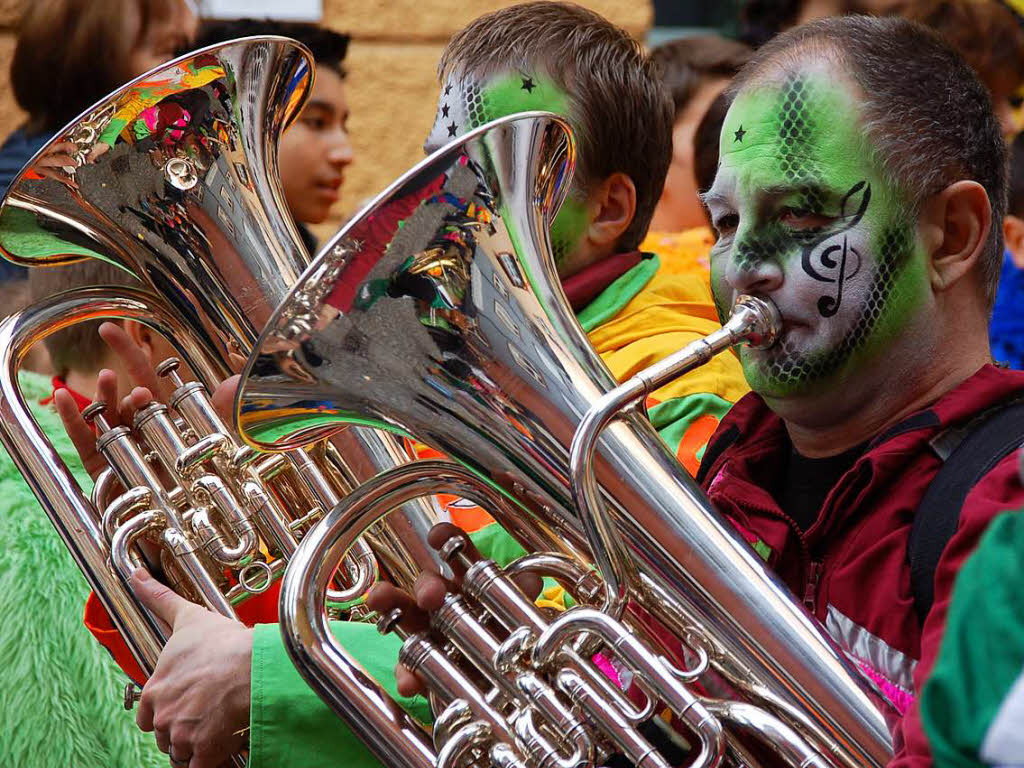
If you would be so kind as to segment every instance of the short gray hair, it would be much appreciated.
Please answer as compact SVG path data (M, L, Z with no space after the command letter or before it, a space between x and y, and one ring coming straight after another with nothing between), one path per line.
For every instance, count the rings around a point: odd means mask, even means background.
M904 19L847 16L827 18L787 31L765 44L738 76L731 89L733 94L743 87L785 73L811 58L825 56L839 57L863 95L866 120L864 128L874 144L879 163L893 183L906 194L916 211L930 197L956 181L973 180L985 188L991 205L992 224L979 270L987 309L991 309L995 299L1003 257L1002 221L1007 207L1007 153L1000 126L986 88L962 58L932 30Z

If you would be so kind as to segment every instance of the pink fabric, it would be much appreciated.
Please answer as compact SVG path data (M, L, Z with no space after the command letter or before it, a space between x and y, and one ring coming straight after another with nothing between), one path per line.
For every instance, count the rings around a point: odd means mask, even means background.
M901 715L905 715L915 699L914 695L902 689L890 681L883 675L862 661L858 661L857 665L861 672L873 682Z
M619 675L617 671L609 658L602 654L598 653L593 656L592 660L601 671L621 689L622 685Z

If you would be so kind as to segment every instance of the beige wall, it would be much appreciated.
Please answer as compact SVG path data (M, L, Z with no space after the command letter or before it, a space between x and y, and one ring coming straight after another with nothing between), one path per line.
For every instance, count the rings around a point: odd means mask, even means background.
M430 128L436 105L435 64L447 38L473 18L490 10L513 4L513 0L323 0L325 25L351 34L353 39L346 65L349 72L350 125L356 160L348 170L337 220L320 228L322 237L333 232L339 221L422 157L421 145ZM641 38L652 20L651 0L581 0L582 4L592 8ZM25 0L0 0L0 72L8 72L15 39L17 11ZM5 136L24 119L13 99L6 75L0 81L0 136Z

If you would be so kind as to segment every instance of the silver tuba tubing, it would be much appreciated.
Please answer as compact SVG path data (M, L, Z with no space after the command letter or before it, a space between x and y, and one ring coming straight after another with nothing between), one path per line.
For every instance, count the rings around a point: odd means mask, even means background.
M597 566L605 581L606 593L602 610L616 618L621 617L628 597L627 584L639 582L636 567L628 550L615 534L616 524L601 499L599 489L593 474L594 453L602 430L624 410L635 405L662 386L707 362L718 353L741 343L768 348L775 342L782 321L777 309L769 300L751 296L740 296L736 302L732 315L721 329L691 343L684 348L635 375L606 394L585 414L573 438L570 450L570 477L574 502L580 511L580 518Z
M547 234L552 217L567 190L575 153L570 131L562 120L546 113L524 113L484 125L431 156L398 180L348 225L310 267L271 319L245 372L236 402L240 431L253 445L278 450L300 446L348 423L370 424L415 436L464 465L461 474L446 472L450 493L492 502L497 520L532 554L534 566L557 561L554 575L583 605L548 624L493 563L469 564L462 591L510 634L501 644L500 669L522 688L511 697L507 683L494 689L512 714L508 728L488 726L488 712L451 693L464 688L420 636L409 662L437 677L442 729L444 755L488 753L492 761L547 766L574 754L568 737L578 725L536 702L590 696L591 680L558 674L568 653L588 660L595 646L609 652L628 635L643 639L651 658L632 648L638 684L654 698L669 702L705 749L702 759L712 766L723 758L722 741L711 732L723 726L726 751L741 755L751 732L786 742L776 754L797 766L811 755L833 767L883 766L893 753L888 728L864 683L823 629L716 511L637 408L608 411L609 399L629 402L657 383L681 360L675 357L621 390L571 313L561 289ZM281 625L300 671L382 760L393 765L422 765L424 738L327 635L322 624L323 579L364 525L407 497L399 488L407 480L415 497L440 489L410 469L399 469L379 478L333 510L299 547L283 582ZM636 761L657 759L614 722L634 722L635 711L592 699L577 715L596 727L591 759L601 758L610 743ZM608 514L588 514L574 501L571 450L576 437L580 458L592 454L593 477ZM741 331L733 326L680 353L683 369L744 337L757 344L767 329L754 323ZM435 648L465 648L464 661L480 660L467 646L478 631L462 620L434 626ZM582 578L596 563L612 586L613 612L593 618L608 594ZM559 661L537 656L537 642L557 623ZM485 749L480 722L492 733L511 733L514 743L492 738ZM684 692L697 680L711 697ZM759 719L743 707L725 707L724 700L758 708ZM525 694L543 672L543 692ZM443 559L463 557L445 544ZM549 746L545 733L566 735ZM330 261L331 244L345 255ZM315 572L315 587L302 583Z
M173 341L194 372L207 383L219 382L225 373L211 362L214 358L179 317L168 311L156 297L141 290L120 287L114 288L89 288L58 294L0 322L0 348L4 351L0 368L0 440L32 488L44 510L145 674L151 674L166 638L158 621L140 604L126 583L127 562L113 571L108 564L110 544L102 528L100 511L83 491L32 416L16 379L20 361L32 346L69 323L67 319L85 314L93 318L123 318L144 322Z

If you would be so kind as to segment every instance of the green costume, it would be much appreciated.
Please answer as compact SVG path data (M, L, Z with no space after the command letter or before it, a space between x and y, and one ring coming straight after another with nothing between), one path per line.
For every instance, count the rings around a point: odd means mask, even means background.
M0 451L0 496L4 501L0 513L0 612L5 622L0 637L0 666L4 670L0 696L0 764L22 768L53 768L57 766L81 766L91 768L165 768L167 757L158 751L152 736L137 729L133 712L125 711L119 701L126 677L83 625L80 611L89 590L82 575L8 454ZM80 465L76 454L54 410L38 403L52 391L48 378L24 372L19 379L34 416L84 489L92 484Z
M973 555L966 561L956 580L939 656L920 697L921 717L936 768L974 768L981 765L1024 766L1024 621L1024 559L1024 514L1011 511L996 518L989 526Z

